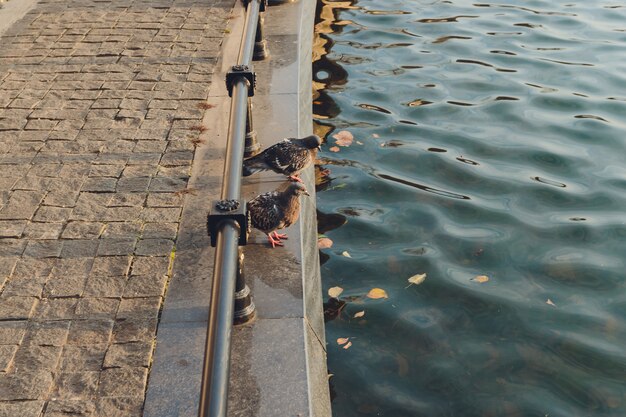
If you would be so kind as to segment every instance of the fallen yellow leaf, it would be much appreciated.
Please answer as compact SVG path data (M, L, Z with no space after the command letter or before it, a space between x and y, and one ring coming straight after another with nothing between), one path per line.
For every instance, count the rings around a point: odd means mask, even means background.
M328 149L332 152L339 152L340 150L340 148L338 146L334 146Z
M422 274L417 274L408 278L409 286L412 285L418 285L424 282L427 275L426 276L426 273Z
M351 258L351 256L347 251L343 251L345 252L342 252L342 256L346 257Z
M343 292L343 288L337 286L330 288L328 291L328 295L332 298L338 298L341 293Z
M380 288L373 288L368 292L367 297L373 299L388 298L386 291Z
M356 313L355 313L353 317L356 318L360 318L364 316L365 315L365 311L360 311Z
M484 283L489 281L489 277L485 275L480 275L475 277L471 280L480 283Z
M553 307L557 307L556 304L553 303L551 299L547 299L546 304L553 306Z
M337 344L342 345L343 345L349 342L349 338L338 338L337 340Z
M318 249L324 249L332 247L333 243L334 242L330 239L326 237L318 239Z
M347 349L351 347L352 346L352 342L349 342L343 346L343 349Z

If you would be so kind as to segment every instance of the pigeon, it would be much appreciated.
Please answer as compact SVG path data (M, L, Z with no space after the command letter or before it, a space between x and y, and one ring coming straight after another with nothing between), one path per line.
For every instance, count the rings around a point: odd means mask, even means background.
M280 142L267 148L257 155L243 161L243 176L248 176L260 171L271 170L277 173L287 175L291 181L303 182L298 176L299 172L314 161L318 150L322 142L320 137L316 135L311 135L300 139L290 138L284 139Z
M299 182L289 183L287 188L282 191L278 190L264 193L249 201L247 205L252 226L257 229L267 234L269 243L275 248L275 246L283 246L280 239L287 239L287 234L278 234L276 230L285 228L292 224L298 219L300 208L299 196L302 194L310 195L303 184Z

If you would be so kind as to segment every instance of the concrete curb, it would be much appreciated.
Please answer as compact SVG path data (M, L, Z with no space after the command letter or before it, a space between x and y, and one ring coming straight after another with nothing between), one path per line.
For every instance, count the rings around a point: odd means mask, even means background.
M257 307L257 319L251 324L234 329L228 416L308 416L323 417L331 415L328 388L315 211L315 198L303 199L300 221L286 231L290 237L284 249L269 249L261 232L252 232L252 243L245 248L247 280ZM149 381L143 416L196 416L197 412L211 278L213 267L213 250L206 235L205 223L208 203L219 196L221 182L230 103L222 80L227 69L235 62L244 19L241 7L236 5L231 32L222 46L223 56L210 91L209 104L216 106L208 110L203 123L208 129L202 137L206 142L197 150L189 186L194 191L186 196L173 273L158 331L156 352ZM271 59L254 63L259 85L254 98L254 125L263 148L286 137L302 136L312 133L311 62L315 0L271 6L266 14L266 31ZM275 174L254 175L244 180L243 197L247 199L282 185L286 178ZM312 167L301 175L311 193L314 189Z

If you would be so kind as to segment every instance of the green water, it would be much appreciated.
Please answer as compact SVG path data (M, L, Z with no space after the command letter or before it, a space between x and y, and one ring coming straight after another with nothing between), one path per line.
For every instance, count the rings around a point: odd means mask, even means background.
M345 291L327 306L328 357L334 416L445 417L533 416L566 417L626 416L626 4L617 0L549 1L504 0L496 4L466 1L364 0L339 2L323 1L318 6L317 28L321 37L313 70L319 91L314 100L316 132L325 137L321 169L330 170L318 182L319 231L333 241L332 247L321 250L324 291L337 285ZM333 134L348 130L355 138L349 146L337 146ZM370 299L365 296L373 288L385 289L388 299ZM427 274L423 284L409 286L407 279L415 274ZM347 337L352 344L346 349L336 339Z

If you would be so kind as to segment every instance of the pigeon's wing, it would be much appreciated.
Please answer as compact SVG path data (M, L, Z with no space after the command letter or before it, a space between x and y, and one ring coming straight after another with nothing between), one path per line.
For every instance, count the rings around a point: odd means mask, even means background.
M264 159L267 165L269 165L275 171L283 174L290 175L301 170L308 163L309 153L308 149L298 145L288 139L284 139L284 140L274 145L266 150Z
M265 193L260 195L248 202L248 209L250 213L250 219L252 223L252 226L266 233L276 230L280 225L284 223L284 213L278 203L278 199L279 193L275 191L273 192Z

